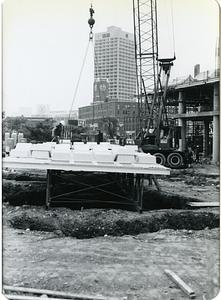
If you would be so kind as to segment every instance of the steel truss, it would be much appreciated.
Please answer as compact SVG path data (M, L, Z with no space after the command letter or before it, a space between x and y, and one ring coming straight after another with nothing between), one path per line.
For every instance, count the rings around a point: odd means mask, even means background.
M151 103L153 95L155 95L157 91L158 87L158 44L157 21L157 7L156 0L133 0L134 33L135 47L135 53L137 72L137 88L139 108L140 120L141 121L140 128L146 126L146 117L150 111L149 107Z
M144 180L148 179L150 185L154 182L158 190L160 189L156 179L154 175L135 174L117 173L109 173L75 172L67 172L59 170L47 170L46 204L47 209L52 205L56 206L60 204L65 205L72 205L76 204L82 207L86 204L102 203L102 204L106 203L114 205L121 205L133 207L140 213L143 211L143 202ZM71 183L71 190L66 189L68 183ZM58 188L64 186L66 190L65 192ZM86 178L89 176L93 176L94 177Z

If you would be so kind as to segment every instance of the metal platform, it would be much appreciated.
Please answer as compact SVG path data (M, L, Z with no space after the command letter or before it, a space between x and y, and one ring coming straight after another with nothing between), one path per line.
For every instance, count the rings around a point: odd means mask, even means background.
M142 211L143 207L143 196L144 180L148 179L150 183L154 182L159 190L155 175L169 175L171 170L156 163L156 158L152 155L138 152L137 146L122 146L105 143L98 144L96 143L77 143L73 145L66 143L60 144L50 143L36 144L24 143L17 145L15 149L11 151L10 156L3 159L3 168L20 169L32 169L47 170L47 180L46 203L47 207L59 201L65 203L73 202L82 204L103 201L98 199L90 199L78 196L86 192L98 191L103 193L104 197L108 198L107 195L118 200L110 200L109 203L120 203L135 206L137 210ZM70 181L70 177L71 179L73 190L65 192L56 192L55 187L61 185L62 183ZM97 179L93 182L85 182L85 176L88 174L94 174Z

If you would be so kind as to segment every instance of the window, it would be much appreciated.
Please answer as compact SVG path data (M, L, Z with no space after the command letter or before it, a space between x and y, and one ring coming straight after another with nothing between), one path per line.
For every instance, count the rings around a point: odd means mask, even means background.
M110 33L104 33L106 34L102 34L102 38L110 37Z

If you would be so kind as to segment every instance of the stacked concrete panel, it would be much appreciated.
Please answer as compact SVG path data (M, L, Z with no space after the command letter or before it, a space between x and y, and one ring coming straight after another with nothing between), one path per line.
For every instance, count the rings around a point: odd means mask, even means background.
M18 142L19 144L24 137L24 134L20 132L19 134L18 132Z
M138 152L137 146L123 146L106 143L105 142L100 144L94 143L89 143L85 144L80 142L73 145L67 144L45 143L40 144L22 143L17 143L16 148L11 150L10 155L11 158L24 158L38 160L45 160L55 162L64 162L72 164L78 163L85 164L89 164L93 163L101 165L104 164L112 164L135 165L133 164L145 165L149 164L156 165L156 157L152 155ZM14 139L7 139L13 143L14 143Z

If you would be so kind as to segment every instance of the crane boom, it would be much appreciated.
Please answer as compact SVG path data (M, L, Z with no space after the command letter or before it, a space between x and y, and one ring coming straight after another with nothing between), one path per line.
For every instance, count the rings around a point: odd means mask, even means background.
M167 92L171 68L175 59L175 53L173 58L167 58L159 59L158 54L158 37L157 14L157 0L133 0L134 37L135 45L136 74L137 78L138 117L138 138L137 142L143 151L156 155L157 159L159 163L174 168L180 167L184 164L185 156L177 147L175 142L178 138L177 130L170 125L168 121L166 108L167 102Z
M158 88L158 42L157 19L157 7L156 0L133 0L133 7L134 29L135 53L136 64L137 80L137 89L138 101L139 115L138 117L140 121L139 127L141 128L147 126L146 122L147 116L150 112L150 107L151 97L157 92Z

